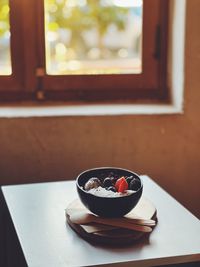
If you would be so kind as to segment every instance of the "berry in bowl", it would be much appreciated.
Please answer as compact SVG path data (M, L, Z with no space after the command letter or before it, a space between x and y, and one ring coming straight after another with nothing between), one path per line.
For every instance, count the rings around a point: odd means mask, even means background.
M103 167L99 168L91 169L85 171L78 175L76 182L76 186L79 197L84 206L93 213L99 216L104 217L121 217L125 215L131 211L136 205L141 197L143 190L143 185L139 175L131 171L125 169L112 167Z

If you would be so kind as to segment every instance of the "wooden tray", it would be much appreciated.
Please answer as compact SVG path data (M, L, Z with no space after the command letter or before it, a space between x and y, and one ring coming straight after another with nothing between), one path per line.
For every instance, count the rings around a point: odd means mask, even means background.
M132 243L141 238L150 234L131 230L127 229L124 229L106 225L102 225L94 223L91 223L87 225L81 225L75 224L70 221L70 215L78 211L84 211L89 212L77 198L67 206L66 213L67 222L73 230L83 238L88 241L98 243L102 243L110 245L124 245ZM156 219L156 209L152 202L143 196L136 207L129 213L125 217L131 218Z

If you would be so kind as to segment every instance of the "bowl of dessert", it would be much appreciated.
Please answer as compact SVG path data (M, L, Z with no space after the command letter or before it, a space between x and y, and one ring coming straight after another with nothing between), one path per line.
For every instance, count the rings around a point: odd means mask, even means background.
M128 213L136 206L142 195L143 189L143 184L141 179L139 175L132 171L120 168L114 167L102 167L86 170L79 174L76 180L76 186L79 197L84 206L90 211L95 214L101 217L122 217Z

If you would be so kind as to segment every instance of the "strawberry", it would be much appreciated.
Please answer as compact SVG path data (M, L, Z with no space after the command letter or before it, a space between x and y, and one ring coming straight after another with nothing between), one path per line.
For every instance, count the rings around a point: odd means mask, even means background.
M121 192L122 193L126 190L128 189L128 184L124 176L123 176L117 180L115 184L115 189L116 187L117 192Z
M124 177L123 176L120 178L118 178L115 184L115 187L118 192L119 186L121 182Z

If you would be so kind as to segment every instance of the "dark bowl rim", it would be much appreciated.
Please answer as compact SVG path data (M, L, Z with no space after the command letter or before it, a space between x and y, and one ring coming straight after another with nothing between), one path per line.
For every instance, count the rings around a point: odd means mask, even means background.
M140 175L135 172L131 171L131 170L118 167L96 167L98 168L93 168L87 169L78 174L78 176L76 178L76 186L83 192L87 194L89 194L95 197L100 198L105 198L107 199L108 197L97 196L87 192L88 191L86 191L79 185L78 181L81 175L82 175L88 172L97 170L114 169L118 170L125 171L129 172L137 176L137 178L139 178L141 185L139 189L132 194L123 196L123 198L127 198L132 196L133 195L134 195L141 190L142 190L143 186L143 183L141 177L140 179ZM119 199L117 198L110 198L113 199Z

